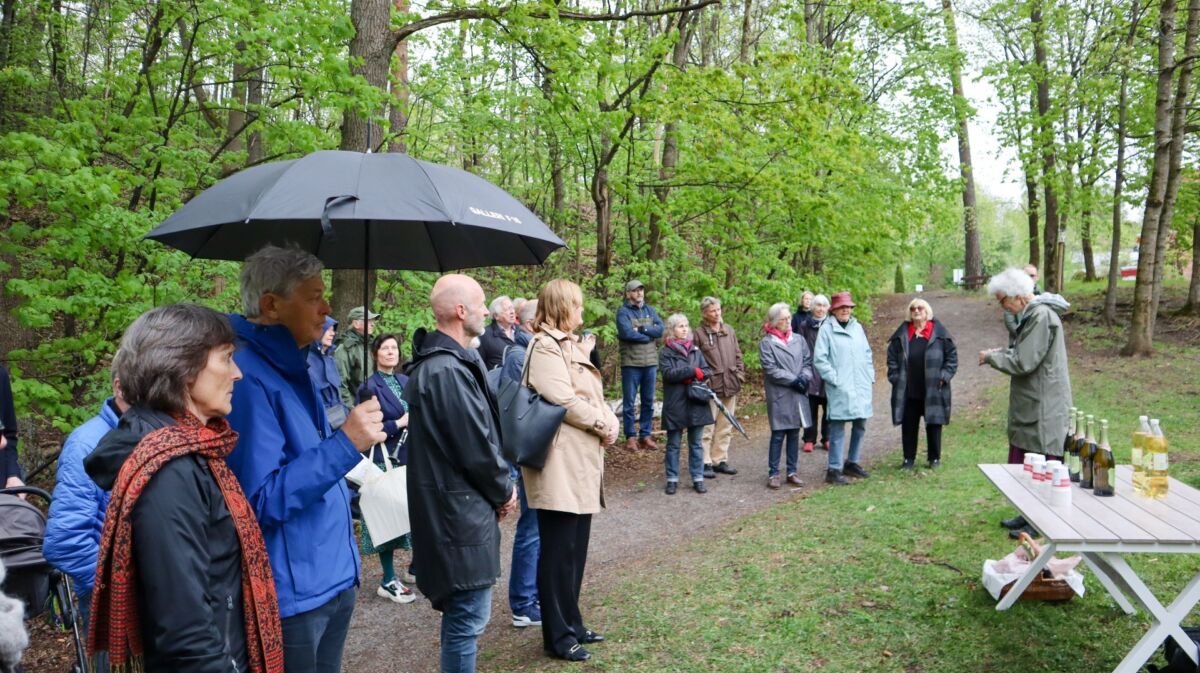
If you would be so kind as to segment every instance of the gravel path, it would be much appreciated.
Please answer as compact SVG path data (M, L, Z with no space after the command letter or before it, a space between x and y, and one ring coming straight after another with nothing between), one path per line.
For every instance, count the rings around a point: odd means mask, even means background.
M685 475L679 494L669 498L662 493L661 456L647 454L613 483L606 483L607 510L594 517L583 602L607 592L614 579L634 566L652 569L651 560L694 536L704 535L745 515L825 486L822 482L827 454L821 451L800 455L800 472L805 488L770 491L765 486L768 430L763 416L746 423L752 439L746 440L735 434L730 461L741 473L706 481L710 490L705 496L691 492ZM396 605L374 595L380 576L378 562L369 558L364 564L364 585L360 590L344 659L346 671L432 673L438 670L438 638L440 617L422 597L409 605ZM961 365L954 381L955 409L981 404L980 392L998 379L996 372L976 366L978 350L1006 344L1006 336L999 308L980 295L966 296L957 292L931 292L924 295L956 340ZM868 424L862 463L874 470L895 469L899 463L899 428L890 425L890 387L886 381L886 341L905 315L909 296L890 295L876 300L874 325L868 328L877 368L873 418ZM503 574L495 589L492 620L480 648L520 651L532 658L542 656L540 630L511 628L507 599L507 578L513 519L504 523ZM953 460L954 446L946 446L944 459ZM869 480L851 488L870 488Z

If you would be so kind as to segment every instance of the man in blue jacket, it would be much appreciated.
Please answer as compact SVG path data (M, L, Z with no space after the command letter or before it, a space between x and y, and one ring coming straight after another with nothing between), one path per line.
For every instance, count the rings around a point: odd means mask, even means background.
M638 280L630 280L625 287L626 302L617 310L617 324L622 377L623 407L623 422L626 439L625 449L632 450L641 447L650 450L657 450L657 446L650 438L652 424L658 357L658 340L662 337L664 329L663 323L654 308L646 304L644 298L644 285ZM636 416L634 406L640 387L641 404Z
M321 335L330 307L325 300L321 261L300 249L268 246L248 257L241 273L240 286L244 315L230 315L238 339L235 360L244 377L234 385L229 423L240 434L238 445L227 459L260 523L275 579L284 639L285 670L289 673L335 673L341 670L342 653L359 581L359 557L352 526L348 491L343 478L360 460L360 452L385 439L379 403L373 398L352 408L340 430L332 430L306 365L306 347Z
M120 393L119 382L114 375L112 382L112 396L103 403L98 414L74 430L66 440L58 460L57 474L43 542L43 555L50 564L71 578L85 630L88 624L99 546L109 495L94 482L85 471L84 462L105 435L117 426L120 416L129 408ZM111 370L116 373L116 356Z

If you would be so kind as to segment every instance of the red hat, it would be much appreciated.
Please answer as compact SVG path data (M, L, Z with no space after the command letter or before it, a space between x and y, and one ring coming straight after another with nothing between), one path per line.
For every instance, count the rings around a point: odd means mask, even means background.
M851 298L851 294L849 291L833 293L832 302L830 309L832 311L842 307L854 307L855 305Z

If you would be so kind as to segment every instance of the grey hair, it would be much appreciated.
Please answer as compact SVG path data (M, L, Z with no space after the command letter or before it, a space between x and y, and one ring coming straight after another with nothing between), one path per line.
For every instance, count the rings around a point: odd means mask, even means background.
M987 286L987 292L992 295L999 295L1005 297L1027 297L1033 295L1034 281L1024 270L1016 268L1009 268L992 277Z
M110 362L110 383L116 382L118 379L118 369L123 358L123 352L118 348L114 354Z
M665 332L667 336L674 338L673 331L680 323L686 323L690 326L690 322L687 316L681 313L675 313L668 317L665 322Z
M788 303L784 302L780 302L772 305L768 310L767 315L767 321L772 324L777 321L784 312L790 313L790 307Z
M830 299L823 294L815 294L810 305L814 306L822 305L828 308L831 304Z
M538 305L538 301L534 299L532 300L525 300L522 304L520 309L518 318L521 323L523 323L534 320L536 315Z
M718 298L711 296L705 296L700 303L700 308L701 312L705 311L712 306L721 307L721 302Z
M261 316L260 300L263 295L271 293L287 298L301 283L320 274L324 267L322 262L313 255L296 247L279 247L268 244L247 258L240 275L240 293L245 317L251 319Z
M489 311L493 317L497 316L500 313L502 305L506 301L513 303L510 297L506 295L501 295L493 299L489 306Z
M182 303L155 308L141 315L125 332L115 364L115 375L120 381L122 396L130 405L165 412L181 412L187 408L188 389L207 365L210 350L220 346L234 343L235 333L226 316L207 308L194 304Z

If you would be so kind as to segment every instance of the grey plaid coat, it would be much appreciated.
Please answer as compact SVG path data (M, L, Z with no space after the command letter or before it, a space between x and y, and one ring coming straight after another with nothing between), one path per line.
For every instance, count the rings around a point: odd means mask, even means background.
M926 425L944 425L949 422L951 413L951 389L950 382L956 372L958 364L956 347L952 337L941 322L932 319L933 331L925 352L925 380L926 384L924 417ZM892 384L891 405L893 425L900 425L903 419L908 371L909 321L903 321L890 339L887 351L888 380Z

